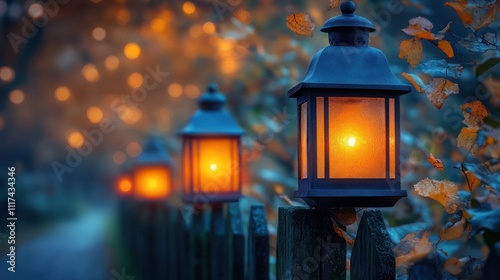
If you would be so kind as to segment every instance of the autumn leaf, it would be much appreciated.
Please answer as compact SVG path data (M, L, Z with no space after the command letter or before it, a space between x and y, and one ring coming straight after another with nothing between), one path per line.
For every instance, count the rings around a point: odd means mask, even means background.
M473 155L479 150L479 146L475 143L478 137L478 129L474 128L463 127L457 139L457 147L462 147Z
M500 49L500 45L496 45L496 36L493 32L489 32L482 35L470 34L465 38L459 41L459 44L466 49L471 52L480 52L480 53L488 51Z
M475 176L475 174L468 170L465 170L464 175L465 175L468 188L471 192L475 190L481 183L481 180Z
M458 15L460 19L465 27L469 27L477 31L479 29L487 26L496 19L496 17L500 9L500 2L496 1L492 4L491 2L480 5L468 5L467 1L460 1L458 2L447 2L443 5L453 8Z
M340 0L329 0L329 5L328 10L337 8L339 7L341 3Z
M437 43L438 48L444 52L447 56L448 58L452 58L454 56L454 52L452 47L448 40L442 40Z
M427 19L419 16L420 17L412 18L409 22L409 26L401 30L409 35L412 35L418 38L430 40L442 40L447 29L445 28L442 33L434 34L430 32L434 25Z
M466 221L463 217L460 221L454 223L450 223L442 229L441 229L439 233L440 241L453 240L458 238L461 237L466 228L465 225Z
M436 108L439 109L442 107L444 100L450 96L451 94L455 94L459 93L459 89L458 84L452 82L446 79L442 78L435 78L430 81L430 83L423 88L424 92L425 92L427 97Z
M418 195L431 198L437 201L445 207L446 212L451 213L456 212L460 203L460 199L457 195L458 190L458 186L454 183L448 180L439 181L437 180L433 180L426 178L414 185L415 191Z
M411 68L415 68L422 59L422 57L423 47L420 39L418 38L411 38L413 39L408 39L401 42L400 45L400 49L399 58L404 59L406 59L409 64Z
M290 14L286 19L286 24L288 28L296 34L302 36L308 37L312 37L315 26L315 25L310 19L309 15L302 13L290 13Z
M448 6L454 9L458 15L463 24L467 27L472 24L473 20L472 14L471 11L460 3L452 2L447 2L443 5Z
M342 226L347 226L353 224L357 221L357 213L355 209L356 208L341 208L333 211L333 217L337 223L344 225Z
M467 125L467 126L471 128L475 128L479 129L480 126L483 121L489 114L488 110L486 108L482 103L481 101L474 101L461 105L461 107L460 107L464 115L464 119L463 123Z
M336 221L332 218L331 218L334 231L335 231L335 233L344 239L348 245L353 246L354 244L354 239L345 231L339 227Z
M460 259L454 257L450 257L444 264L444 269L449 273L456 276L462 272L462 268L464 264L468 258L464 258Z
M404 71L401 75L409 81L414 87L418 92L422 92L422 88L424 87L424 83L423 82L419 76L413 74L409 74L405 72Z
M406 236L397 244L393 250L396 256L396 266L398 267L403 265L406 266L416 262L424 258L431 252L434 250L434 246L429 240L429 233L425 232L421 238L417 238L414 233L411 233Z
M451 77L457 79L461 76L464 67L459 64L449 63L443 59L437 60L429 60L422 63L416 68L425 73L434 77L440 76L443 77Z
M444 171L444 166L442 160L434 157L435 156L431 153L428 158L428 161L439 171Z

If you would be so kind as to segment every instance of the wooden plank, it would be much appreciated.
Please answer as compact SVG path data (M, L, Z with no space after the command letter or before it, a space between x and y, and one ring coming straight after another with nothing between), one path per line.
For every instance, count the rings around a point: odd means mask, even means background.
M184 215L182 207L185 206L180 206L175 213L174 221L174 233L175 253L174 260L176 271L176 278L168 278L173 279L184 280L189 279L189 271L190 264L188 258L189 254L188 249L189 249L190 235L188 224Z
M245 240L243 228L243 223L241 217L241 213L239 203L229 203L227 207L226 223L227 237L227 245L226 245L228 257L227 260L227 279L244 279L244 275L245 244Z
M190 243L189 254L188 259L191 264L190 269L190 279L195 280L207 280L209 275L208 270L207 259L208 253L207 238L207 234L208 230L206 225L205 216L205 210L201 207L193 211L193 215L191 224L190 235Z
M267 221L265 209L263 205L251 205L250 216L248 235L248 261L247 280L269 280L269 234L267 226Z
M333 214L329 211L317 210L301 207L285 207L279 209L278 237L277 252L277 280L300 279L346 279L346 242L334 232L331 219Z
M352 250L351 259L351 279L374 280L396 279L395 260L390 241L380 210L372 210L364 212L357 232L357 236Z
M226 255L227 251L225 249L226 242L225 229L225 224L223 208L222 204L217 203L212 205L211 217L210 222L210 237L209 241L210 253L209 259L210 265L209 269L210 271L210 279L217 280L223 280L227 279L225 275L226 269Z

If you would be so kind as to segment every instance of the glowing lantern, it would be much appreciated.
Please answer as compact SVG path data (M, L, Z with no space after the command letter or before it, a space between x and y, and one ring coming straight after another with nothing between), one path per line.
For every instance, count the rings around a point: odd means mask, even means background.
M240 140L243 130L237 125L235 121L223 107L225 103L225 97L219 92L216 84L212 83L204 94L199 99L199 110L193 114L188 124L178 134L182 136L183 148L183 201L190 203L213 202L227 202L240 200L241 192L241 167Z
M412 90L410 86L400 82L390 70L385 55L379 50L368 46L369 33L375 30L371 22L365 18L353 14L355 9L354 2L346 2L341 5L342 15L329 19L320 31L328 33L330 46L323 48L314 56L304 80L289 91L289 96L297 99L299 115L298 155L299 161L299 189L294 196L303 199L312 207L381 207L392 206L401 198L406 196L406 191L401 190L399 160L400 141L399 116L399 96Z
M169 197L172 192L171 167L171 159L167 151L161 142L160 138L156 136L152 136L147 139L140 157L139 155L135 162L133 177L134 195L136 198L150 200L161 200Z

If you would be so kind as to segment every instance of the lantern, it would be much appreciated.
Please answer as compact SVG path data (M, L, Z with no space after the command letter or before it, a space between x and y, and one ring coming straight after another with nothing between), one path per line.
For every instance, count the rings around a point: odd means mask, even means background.
M194 113L189 122L178 134L182 137L183 153L182 157L183 165L183 200L189 203L214 202L225 202L238 201L241 196L241 166L240 141L243 131L231 116L224 108L225 98L218 90L217 84L212 83L198 101L199 109Z
M368 46L369 32L375 31L374 25L366 18L354 15L355 7L353 1L341 4L342 15L328 19L321 30L328 33L329 45L316 53L302 82L288 91L289 97L297 98L299 122L298 147L299 151L298 180L299 189L295 193L295 197L304 199L311 207L383 207L392 206L401 198L406 196L406 191L401 190L399 159L400 155L399 104L400 95L411 91L411 87L400 82L390 70L385 55L379 50Z
M136 159L134 166L133 176L134 196L139 199L152 200L161 200L169 197L172 192L171 167L171 159L161 140L158 136L150 136L145 143L142 154Z

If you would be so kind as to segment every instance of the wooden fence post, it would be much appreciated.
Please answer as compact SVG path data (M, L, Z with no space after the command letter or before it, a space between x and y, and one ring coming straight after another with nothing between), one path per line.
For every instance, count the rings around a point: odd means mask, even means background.
M395 260L388 234L380 210L372 210L364 212L357 232L357 236L352 250L351 259L351 279L374 280L396 279Z
M491 280L498 279L498 278L500 274L500 267L499 269L500 261L500 242L497 242L494 247L490 252L485 264L483 271L482 279L487 280Z
M189 245L190 238L190 234L188 225L186 219L183 214L183 208L179 208L176 212L174 226L174 242L176 243L175 248L175 255L174 260L176 269L177 279L180 280L184 280L189 279L189 273L191 265L190 260L188 260L190 244ZM183 207L185 206L178 206Z
M337 279L342 280L346 279L346 244L345 240L336 234L333 228L332 220L333 215L331 211L298 207L285 207L279 209L278 239L277 250L277 280L300 279L316 280L325 279Z
M190 271L191 277L188 279L197 280L207 280L208 278L207 251L208 253L207 238L207 229L205 221L205 212L203 208L205 206L194 206L191 226L190 239L190 245L189 252L190 250L189 260L191 264Z
M227 275L227 279L244 279L244 275L245 242L244 244L245 239L243 229L243 224L241 218L241 214L239 205L236 201L236 203L229 203L227 209L226 221L227 239Z
M267 226L267 222L265 209L263 205L252 205L251 208L248 235L248 261L247 280L265 280L269 279L269 234Z
M210 223L210 239L208 240L210 253L208 261L210 262L210 266L209 270L210 274L210 279L215 280L222 280L226 279L225 274L226 254L226 250L224 250L226 244L225 233L225 225L223 208L223 204L219 203L212 205L212 209Z

